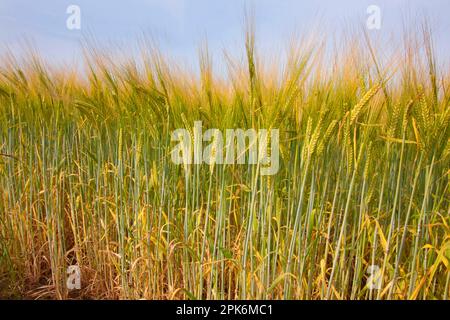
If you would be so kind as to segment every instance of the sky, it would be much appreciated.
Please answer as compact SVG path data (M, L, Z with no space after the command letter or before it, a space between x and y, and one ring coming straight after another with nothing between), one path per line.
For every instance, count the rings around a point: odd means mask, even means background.
M0 54L10 50L19 55L31 44L46 58L53 62L66 62L81 59L80 42L93 38L98 43L122 48L122 50L134 50L138 39L144 34L156 40L161 48L172 56L192 62L196 59L199 46L206 38L213 56L221 53L224 48L232 52L243 48L244 11L253 11L256 25L257 44L262 51L282 51L292 34L305 34L314 30L322 32L329 36L338 37L342 30L364 28L368 17L367 8L370 4L379 6L381 17L381 28L377 30L370 30L370 36L386 39L393 37L400 37L404 26L415 26L426 16L432 25L437 53L450 61L450 21L448 17L450 10L450 0L324 0L314 1L292 0L121 0L0 0ZM70 15L66 11L70 5L77 5L80 9L80 29L68 30L66 23Z

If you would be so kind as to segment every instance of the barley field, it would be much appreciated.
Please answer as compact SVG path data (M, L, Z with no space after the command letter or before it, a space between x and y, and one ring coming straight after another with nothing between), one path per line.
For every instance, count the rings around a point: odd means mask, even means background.
M288 44L285 56L268 59L258 49L253 30L246 32L243 57L210 55L207 44L199 48L199 73L169 59L150 42L143 44L140 56L121 60L91 47L85 50L85 69L56 67L33 51L22 60L12 54L2 58L0 65L0 297L36 299L425 299L448 299L450 294L450 70L437 63L430 31L424 27L421 35L408 37L388 56L366 37L350 39L328 52L323 42L314 37L297 39ZM259 165L231 164L175 165L171 160L171 133L178 128L192 129L195 121L202 121L204 128L280 129L280 169L275 175L261 176ZM80 266L82 289L69 290L66 285L68 266ZM227 67L225 75L212 68L217 59Z

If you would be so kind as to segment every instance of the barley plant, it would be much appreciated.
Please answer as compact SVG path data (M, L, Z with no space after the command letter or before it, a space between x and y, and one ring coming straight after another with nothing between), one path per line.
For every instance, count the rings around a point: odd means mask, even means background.
M190 71L161 53L152 42L146 40L138 57L117 58L86 46L84 69L56 67L32 52L23 59L10 54L1 58L0 73L0 297L42 299L90 298L95 299L448 299L450 294L450 107L450 71L437 62L430 33L426 27L422 36L407 37L402 48L388 55L366 38L349 39L332 50L316 37L293 41L280 59L269 59L258 50L253 31L246 32L243 58L225 53L223 57L211 56L205 43L199 50L199 72ZM192 129L194 121L202 121L204 128L280 129L280 170L273 176L260 175L260 166L245 164L175 165L171 160L171 133L178 128ZM68 290L66 268L77 264L81 271L81 290ZM212 68L217 60L227 69L224 73Z

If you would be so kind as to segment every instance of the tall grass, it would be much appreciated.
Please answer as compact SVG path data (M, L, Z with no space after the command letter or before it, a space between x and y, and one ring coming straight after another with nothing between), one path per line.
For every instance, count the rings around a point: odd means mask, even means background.
M192 75L169 61L155 49L144 49L142 60L117 61L94 50L86 55L86 70L82 75L70 70L55 70L33 54L20 64L12 56L2 60L0 84L0 296L37 298L218 299L448 299L450 292L450 194L449 190L450 136L450 74L437 65L428 31L415 45L406 42L404 54L381 60L370 42L348 41L345 50L335 49L332 62L319 41L294 43L283 61L263 60L256 52L254 33L247 33L245 61L225 55L228 72L226 79L214 72L212 58L206 46L200 50L200 76ZM275 176L261 176L256 165L174 165L170 158L172 129L183 128L191 129L198 119L208 128L280 128L280 170ZM68 291L65 285L67 266L77 264L82 270L82 290ZM379 267L380 290L368 285L371 266Z

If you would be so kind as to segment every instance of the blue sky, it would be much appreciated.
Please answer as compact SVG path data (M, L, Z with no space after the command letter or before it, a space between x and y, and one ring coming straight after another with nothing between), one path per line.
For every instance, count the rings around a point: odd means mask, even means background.
M450 0L330 0L314 1L292 0L136 0L27 0L0 0L0 54L8 47L18 53L22 52L25 42L30 42L46 57L52 61L72 61L80 57L80 41L88 36L93 37L100 43L113 43L125 48L132 48L136 43L136 39L144 33L152 36L157 39L162 48L174 56L181 57L189 62L195 59L198 46L206 37L214 55L219 54L224 47L233 52L243 46L243 20L245 7L253 8L255 13L258 45L263 50L281 50L293 32L302 33L314 29L338 37L339 32L347 28L363 28L367 17L366 8L373 3L381 8L382 20L382 29L370 31L373 36L388 39L393 36L400 37L404 23L413 25L425 15L430 19L434 32L437 50L444 58L449 59L450 41ZM67 30L66 25L67 14L66 10L69 5L78 5L81 10L81 30Z

